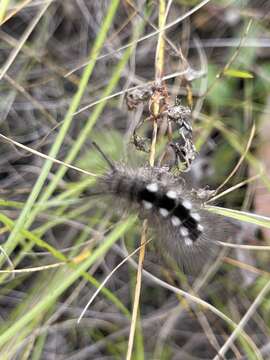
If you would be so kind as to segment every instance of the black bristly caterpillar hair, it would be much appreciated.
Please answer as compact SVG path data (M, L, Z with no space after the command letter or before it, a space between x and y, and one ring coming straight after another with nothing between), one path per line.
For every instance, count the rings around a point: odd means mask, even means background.
M94 145L109 165L110 169L99 180L99 186L103 194L110 194L117 200L117 207L128 208L139 213L140 217L148 220L150 228L154 230L159 247L165 251L167 256L175 260L178 266L187 274L198 274L206 264L216 256L219 247L215 240L223 241L232 234L234 227L223 217L209 212L205 209L202 201L196 193L191 191L183 177L175 177L167 168L146 166L133 169L122 164L112 163L94 142Z

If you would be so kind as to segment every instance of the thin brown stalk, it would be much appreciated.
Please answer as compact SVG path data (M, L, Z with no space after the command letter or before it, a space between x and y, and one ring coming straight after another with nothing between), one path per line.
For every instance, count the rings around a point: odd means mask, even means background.
M215 79L211 85L210 85L206 91L202 96L203 97L207 96L209 93L214 87L219 79L221 79L236 59L239 54L244 41L245 40L247 36L253 21L254 20L250 19L247 26L244 31L243 35L242 35L238 46L236 50L230 58L226 64L221 71L217 74Z
M143 266L146 248L146 237L148 226L147 220L144 220L140 244L141 246L139 256L139 260L138 265L134 299L130 331L129 336L127 353L126 358L127 360L131 360L134 341L136 327L137 321L140 297ZM159 28L163 30L159 32L159 35L156 53L155 74L156 72L156 82L160 85L162 77L164 66L164 53L165 47L164 34L164 28L166 20L166 0L159 0ZM159 115L161 107L160 106L160 96L153 96L152 110L153 118L153 132L151 146L150 151L149 162L150 166L154 166L156 144L157 140L157 129L158 131L157 119Z
M256 130L255 124L253 124L250 134L249 139L246 146L245 150L241 156L238 162L232 171L220 186L216 189L216 194L221 188L225 187L224 186L232 177L237 171L241 165L245 158L249 150L253 139L255 134L255 130Z
M32 0L26 0L20 3L8 12L8 13L1 22L0 24L1 26L10 19L14 16L29 4Z
M139 259L137 273L135 292L133 308L131 322L131 329L130 327L128 346L126 358L128 360L130 360L132 355L133 346L136 326L138 313L139 304L141 289L142 273L144 257L145 257L145 248L147 228L147 220L144 220L141 238L140 250L139 255Z
M213 197L207 201L206 200L206 204L210 203L217 200L219 198L220 198L233 191L258 179L261 177L261 173L258 174L253 176L239 183L234 186L227 189L221 193Z
M97 177L98 175L82 169L78 167L74 166L45 154L38 151L22 144L14 140L13 140L6 136L0 133L0 138L1 138L14 145L26 151L34 154L42 158L50 160L54 162L55 163L66 166L67 167L82 173L90 176Z
M31 34L42 17L52 2L54 0L50 0L45 2L43 8L42 6L38 14L32 20L21 37L18 46L12 50L8 58L2 67L0 73L0 80L1 80L15 60L21 49Z

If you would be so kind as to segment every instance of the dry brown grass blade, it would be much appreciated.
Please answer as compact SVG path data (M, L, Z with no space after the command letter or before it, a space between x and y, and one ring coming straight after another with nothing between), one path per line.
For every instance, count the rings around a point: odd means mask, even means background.
M226 257L224 257L223 260L223 262L237 267L243 270L249 271L255 274L262 275L268 277L270 277L270 273L266 271L259 269L249 264L244 263L238 260ZM267 250L269 250L268 248Z
M270 282L269 280L266 284L255 299L254 301L248 310L242 318L238 325L224 344L219 351L217 356L213 359L215 360L219 360L221 356L225 356L226 353L230 348L233 344L237 337L240 331L242 331L247 323L263 300L264 298L270 290Z
M31 103L37 108L40 112L54 127L59 125L58 124L57 122L50 113L46 110L43 105L31 95L30 94L30 93L25 90L25 88L12 78L9 75L5 74L4 79L8 82L19 92Z
M190 16L195 13L203 7L208 3L211 1L209 0L204 0L192 8L181 16L165 26L146 35L141 37L140 39L133 41L119 48L112 52L102 55L97 58L97 60L103 59L107 57L113 57L114 54L119 52L125 49L133 46L141 42L154 36L159 35L160 37L160 33L182 22ZM89 63L85 62L72 70L65 74L65 78L84 67Z
M54 0L48 0L50 1L46 1L44 5L39 12L33 19L30 23L21 37L21 38L17 47L12 50L8 58L5 63L2 67L0 73L0 80L1 80L15 60L21 49L31 34L42 17L50 5L53 1Z
M154 85L155 81L147 81L149 82L142 84L144 85L139 85L131 87L128 88L112 94L112 95L105 97L100 98L100 99L89 104L81 108L72 115L77 115L84 111L85 111L91 108L100 103L125 94L134 90L139 89L145 86L146 85ZM178 77L183 76L187 73L187 70L183 70L185 71L181 71L169 74L166 75L161 78L161 82Z
M84 315L102 289L106 284L109 280L120 267L124 264L133 256L139 251L141 247L146 245L145 243L141 244L141 245L128 255L116 266L114 268L105 278L97 289L92 296L86 305L81 313L79 319L78 317L77 323L81 323L80 322ZM149 240L148 240L147 243L151 241Z
M207 201L206 200L206 204L210 203L217 200L217 199L222 197L231 192L245 185L249 184L253 182L261 177L261 173L260 173L241 182L227 189L221 193L213 197Z
M225 187L224 186L232 177L237 171L243 162L251 146L252 141L254 137L256 128L255 125L256 124L253 124L247 144L245 150L241 156L238 162L232 171L227 177L221 185L216 189L216 194L221 188Z
M213 89L217 82L218 81L223 77L225 73L230 67L236 59L238 56L244 41L245 40L247 36L253 21L254 20L250 19L242 35L238 46L236 50L232 55L226 64L221 71L217 74L215 79L211 85L210 85L206 91L202 96L204 97L208 95L211 90Z
M24 8L30 3L34 0L24 0L8 12L8 13L3 20L2 20L0 24L1 26L14 16Z
M143 269L143 274L147 279L155 284L160 286L174 293L183 297L188 301L192 303L193 302L202 307L202 309L206 309L210 311L218 317L223 320L230 325L235 329L237 326L233 320L217 308L208 302L202 299L201 298L174 286L162 280L151 273ZM239 329L238 336L240 332L244 340L245 339L254 352L254 359L264 360L261 355L260 352L255 343L252 339L243 329ZM137 264L130 258L130 263L137 268Z
M51 269L54 269L67 264L65 263L67 262L60 262L58 263L57 263L46 265L36 267L19 269L1 270L0 269L0 273L9 273L14 275L16 274L20 274L34 272L38 272Z
M60 164L84 174L95 177L98 177L98 175L87 171L77 167L69 164L65 162L61 161L50 156L42 153L29 147L22 144L14 140L13 140L6 136L0 133L0 138L1 138L10 143L26 151L45 159L48 159L54 162L55 163Z
M140 298L141 288L142 275L143 263L145 255L146 234L147 232L147 220L144 220L141 238L141 244L140 248L138 265L136 283L134 298L133 308L131 321L131 325L129 335L128 345L126 359L129 360L131 359L132 355L133 346L136 327L137 321L138 311Z

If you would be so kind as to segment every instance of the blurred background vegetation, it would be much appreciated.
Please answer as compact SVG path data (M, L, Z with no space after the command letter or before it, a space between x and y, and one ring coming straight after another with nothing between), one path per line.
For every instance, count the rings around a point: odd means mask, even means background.
M231 190L215 201L215 205L241 211L234 216L243 220L233 240L234 248L221 248L221 257L206 276L191 281L170 266L161 262L152 241L146 247L145 267L151 274L143 273L139 310L131 359L270 359L270 230L270 121L270 2L261 0L218 0L214 1L158 0L53 0L2 0L0 4L0 64L0 133L22 145L17 145L1 137L0 177L1 267L0 282L0 359L126 359L136 281L138 253L128 259L111 277L78 323L78 318L99 285L128 254L138 247L142 225L139 220L114 211L117 200L113 202L103 196L91 196L99 179L86 173L103 173L107 166L90 144L94 139L110 157L133 165L148 163L149 154L138 151L130 141L131 130L138 119L149 116L147 105L129 112L124 97L131 88L154 84L157 72L156 52L159 38L165 41L163 73L171 101L181 94L183 103L192 106L194 140L199 154L192 166L192 180L196 186L218 188L240 161L234 174L220 191ZM140 135L151 138L152 127L149 121L140 131ZM162 21L166 24L166 31L161 37ZM65 164L71 164L87 172L72 169ZM164 145L162 141L157 146L157 156ZM162 5L167 12L161 16Z

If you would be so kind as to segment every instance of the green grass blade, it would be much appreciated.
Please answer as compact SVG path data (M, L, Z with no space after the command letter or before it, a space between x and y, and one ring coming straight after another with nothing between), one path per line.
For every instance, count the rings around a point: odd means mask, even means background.
M32 244L36 245L43 249L45 249L50 252L52 256L61 261L65 262L73 268L75 268L76 265L72 262L64 255L60 251L56 249L52 246L47 243L39 237L31 232L27 230L22 230L21 235L32 242ZM119 299L110 291L104 286L101 291L107 298L109 300L126 316L128 317L130 316L129 312ZM10 229L14 228L14 222L5 215L0 213L0 221L4 224ZM82 275L84 278L97 288L100 286L100 282L99 282L92 276L86 272L83 272ZM5 275L2 275L2 279L5 278Z
M72 122L74 113L77 109L89 81L89 79L92 73L99 53L106 38L107 33L109 29L117 9L120 0L112 0L107 13L93 47L89 57L90 61L84 71L80 81L78 89L72 100L71 104L66 115L57 137L49 153L49 157L56 157L61 146L64 140L68 130ZM39 177L35 184L33 189L27 200L27 201L18 219L14 228L4 246L6 253L10 254L19 242L19 236L20 230L30 224L29 215L36 200L39 195L53 164L52 160L47 159L44 164Z
M87 123L78 136L78 140L74 144L65 160L65 162L69 163L73 161L79 152L82 146L89 136L92 129L98 118L102 112L107 102L106 101L98 103L93 112L88 119ZM121 76L122 72L128 61L135 47L131 47L126 50L118 64L116 66L109 82L103 93L102 97L107 97L113 90L117 84ZM66 166L60 166L52 181L39 200L41 204L46 202L57 186L59 182L64 175L67 170ZM34 220L35 216L39 213L43 206L38 207L37 203L30 213L29 212L31 209L27 211L27 219L24 225L24 228L28 228ZM8 254L14 249L19 240L14 241L14 234L13 237L7 241L5 245L5 249ZM16 229L17 235L19 231L15 227L12 233L14 233ZM25 216L22 218L25 219Z
M1 0L0 9L0 24L1 24L5 16L6 11L8 7L10 0Z
M246 71L242 71L234 69L228 69L224 71L224 75L228 76L229 77L241 78L245 79L249 79L253 78L253 76L250 72Z
M133 225L135 221L135 217L130 217L124 222L119 225L108 235L104 241L93 253L93 254L82 263L73 271L69 272L70 273L65 272L65 278L59 286L52 290L35 306L27 313L17 321L8 328L5 332L0 335L0 347L1 347L20 331L24 327L43 312L47 310L64 292L69 287L81 276L83 272L87 270L92 264L106 254L106 253L117 240Z
M225 208L223 208L215 206L207 206L206 209L217 214L233 218L237 220L246 222L261 226L263 227L270 228L270 218L265 216L260 215L251 213L249 213L242 211Z

